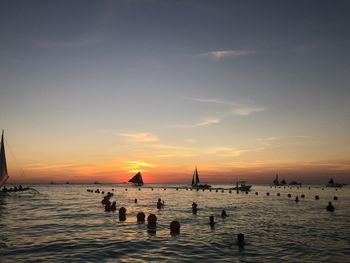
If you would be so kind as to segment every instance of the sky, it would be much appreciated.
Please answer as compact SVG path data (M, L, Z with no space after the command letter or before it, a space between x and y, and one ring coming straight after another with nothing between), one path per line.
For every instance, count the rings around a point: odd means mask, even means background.
M1 0L0 8L0 128L5 130L7 156L10 182L124 182L140 170L146 183L190 183L194 169L197 164L201 180L208 183L234 183L237 179L255 183L270 183L278 172L281 179L324 184L332 177L338 182L350 183L350 59L350 1L171 1L157 0L75 1Z

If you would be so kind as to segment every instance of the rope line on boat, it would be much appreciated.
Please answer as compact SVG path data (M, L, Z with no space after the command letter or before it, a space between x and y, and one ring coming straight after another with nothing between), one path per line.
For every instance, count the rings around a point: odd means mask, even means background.
M23 168L22 167L18 161L10 145L7 141L8 140L4 139L8 149L9 149L12 156L16 164L20 171L22 176L25 177L26 177L26 175Z

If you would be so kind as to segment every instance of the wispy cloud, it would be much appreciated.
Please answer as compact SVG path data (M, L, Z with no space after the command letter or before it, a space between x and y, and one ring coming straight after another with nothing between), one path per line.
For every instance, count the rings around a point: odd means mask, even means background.
M89 45L93 45L102 42L103 38L103 34L97 34L99 35L95 35L73 39L67 41L63 41L55 40L56 41L50 40L42 40L37 42L36 44L38 47L47 48L76 48Z
M228 106L229 106L229 113L235 115L244 116L248 116L253 114L256 113L268 110L268 108L260 106L255 105L253 102L233 102L216 98L194 98L188 97L186 98L195 101L204 103L217 104Z
M222 156L227 157L236 157L241 155L244 151L244 150L237 149L228 147L210 147L212 148L208 148L206 151L207 154L213 154Z
M221 119L222 118L216 117L207 117L209 118L204 118L200 121L193 124L175 124L174 127L186 129L190 129L198 127L202 127L220 123Z
M249 50L214 50L216 51L212 51L199 54L202 56L206 56L211 57L215 59L231 58L235 58L248 55L255 53L255 51Z
M255 113L265 111L268 109L266 108L249 105L239 105L241 106L236 106L230 109L231 113L235 115L246 116L248 116Z
M152 134L148 133L116 133L115 135L127 138L133 141L138 142L154 142L159 141L159 138L156 136Z

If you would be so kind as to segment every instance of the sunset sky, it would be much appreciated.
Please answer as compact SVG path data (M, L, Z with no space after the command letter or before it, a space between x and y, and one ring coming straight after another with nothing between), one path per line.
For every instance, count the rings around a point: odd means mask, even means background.
M1 0L0 8L0 128L5 130L6 145L10 182L125 182L138 171L142 171L145 182L174 182L189 183L196 164L203 182L234 182L238 179L254 182L271 182L277 172L288 181L296 180L308 183L326 183L331 176L338 182L350 182L350 1L167 1L161 0L79 1L29 1Z

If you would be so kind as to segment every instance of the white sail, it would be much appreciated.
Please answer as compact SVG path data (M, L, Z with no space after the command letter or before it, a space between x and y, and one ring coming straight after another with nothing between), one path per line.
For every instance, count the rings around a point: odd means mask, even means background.
M7 168L6 157L5 153L4 140L4 131L2 131L1 143L0 152L0 187L2 187L6 182L9 177L8 175Z

